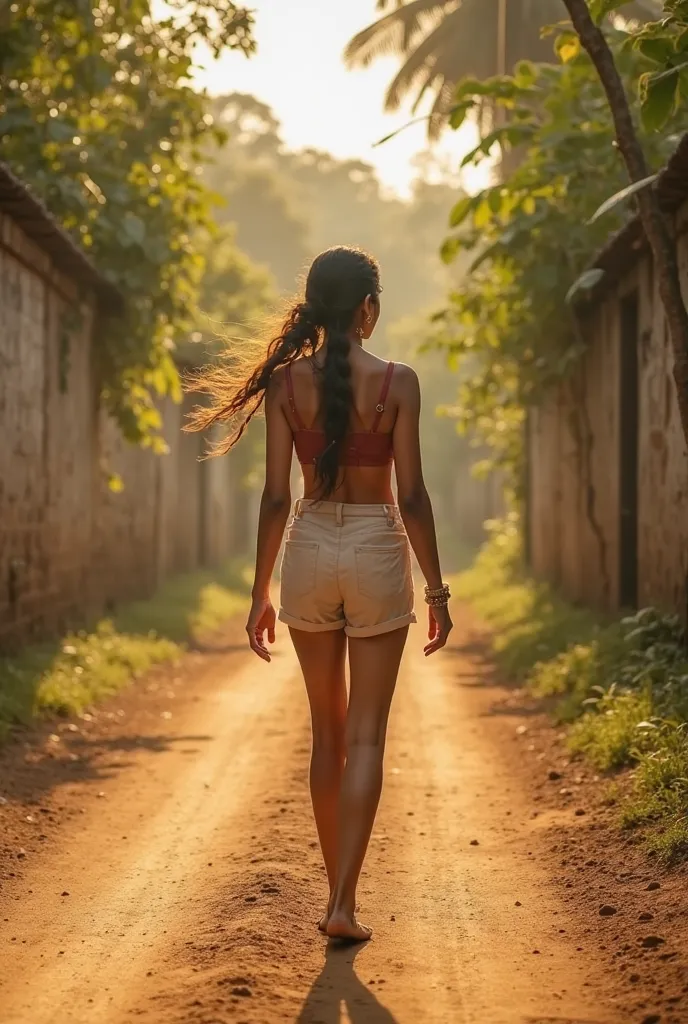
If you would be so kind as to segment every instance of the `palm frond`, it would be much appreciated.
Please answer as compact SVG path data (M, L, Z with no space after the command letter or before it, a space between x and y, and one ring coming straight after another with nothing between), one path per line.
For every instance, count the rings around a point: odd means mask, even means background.
M455 82L445 82L445 84L437 91L428 122L428 138L432 141L436 141L441 134L443 129L446 125L448 117L454 103Z
M348 67L366 67L377 57L387 54L407 54L413 46L415 40L441 19L447 10L461 4L461 0L411 0L411 2L400 7L365 28L350 40L344 51L344 60Z
M388 88L385 99L385 110L395 110L415 86L419 85L413 104L414 112L429 88L433 85L453 87L465 74L488 78L495 70L495 48L492 42L493 37L490 31L476 31L478 26L485 27L485 9L477 7L480 0L469 0L462 7L447 15L443 20L419 45L404 63Z
M434 92L434 100L428 124L430 138L438 136L451 108L454 89L459 80L467 74L482 79L499 73L497 45L499 0L377 0L376 9L387 13L354 37L345 48L345 61L349 67L365 67L379 56L393 54L402 57L402 64L385 93L385 110L396 110L409 94L413 94L413 112L417 110L428 92ZM552 39L541 39L541 27L558 21L561 15L561 0L510 0L507 9L507 73L523 58L544 61L552 58ZM635 0L618 11L624 18L644 21L661 15L663 6L660 0Z

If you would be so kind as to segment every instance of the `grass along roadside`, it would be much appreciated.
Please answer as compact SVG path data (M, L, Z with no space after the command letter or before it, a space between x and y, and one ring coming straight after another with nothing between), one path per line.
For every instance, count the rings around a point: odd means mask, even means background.
M512 519L497 525L472 567L458 578L457 594L473 606L494 630L493 649L500 667L538 697L553 699L555 717L568 726L568 747L618 783L606 787L607 800L618 804L620 825L638 830L648 848L667 861L688 858L688 653L685 633L677 619L649 608L627 618L602 621L587 609L574 608L559 598L548 586L531 580L522 573L517 523Z
M247 606L250 584L239 566L231 565L222 572L200 571L177 577L164 584L152 598L122 605L108 618L102 619L83 630L70 633L56 641L30 646L16 656L0 658L0 741L16 726L28 724L33 718L51 714L68 715L82 712L89 706L121 689L155 665L179 660L187 644L198 643Z

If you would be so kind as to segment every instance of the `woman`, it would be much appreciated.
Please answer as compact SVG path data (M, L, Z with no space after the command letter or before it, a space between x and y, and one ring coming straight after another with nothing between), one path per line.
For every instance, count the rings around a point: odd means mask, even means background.
M241 386L233 385L222 367L204 371L193 386L210 394L210 406L195 410L190 426L199 429L239 417L239 426L214 452L229 451L264 400L267 426L266 477L260 508L253 600L247 626L250 647L262 660L271 661L265 641L274 642L276 614L270 599L270 582L291 508L290 473L294 447L303 471L304 498L297 501L288 527L282 567L280 620L288 626L305 680L311 712L313 737L310 782L314 813L330 887L327 910L318 927L330 937L358 941L369 940L372 930L355 919L356 889L380 797L386 726L409 625L414 619L409 540L425 578L429 617L428 656L445 646L452 624L448 610L449 588L442 582L431 503L422 476L419 437L420 392L417 376L410 367L386 362L363 349L375 329L380 313L378 264L357 248L337 247L318 255L308 274L304 301L294 307L264 359ZM349 651L350 693L347 705L344 662ZM394 464L399 502L396 506L391 484Z

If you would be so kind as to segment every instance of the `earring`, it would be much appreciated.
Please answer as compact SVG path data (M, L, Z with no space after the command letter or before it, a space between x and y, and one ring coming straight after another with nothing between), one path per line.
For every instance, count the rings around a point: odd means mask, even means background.
M359 326L356 330L356 334L358 335L359 339L362 339L363 335L363 328Z
M372 317L371 314L367 314L365 320L366 318L366 323L370 323L372 321Z

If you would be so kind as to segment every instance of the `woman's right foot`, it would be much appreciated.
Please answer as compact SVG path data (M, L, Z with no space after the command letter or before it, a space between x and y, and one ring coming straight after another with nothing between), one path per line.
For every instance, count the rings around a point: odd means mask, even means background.
M371 939L373 929L358 922L354 916L349 916L341 913L333 912L330 916L326 928L326 933L329 937L354 942L365 942Z

